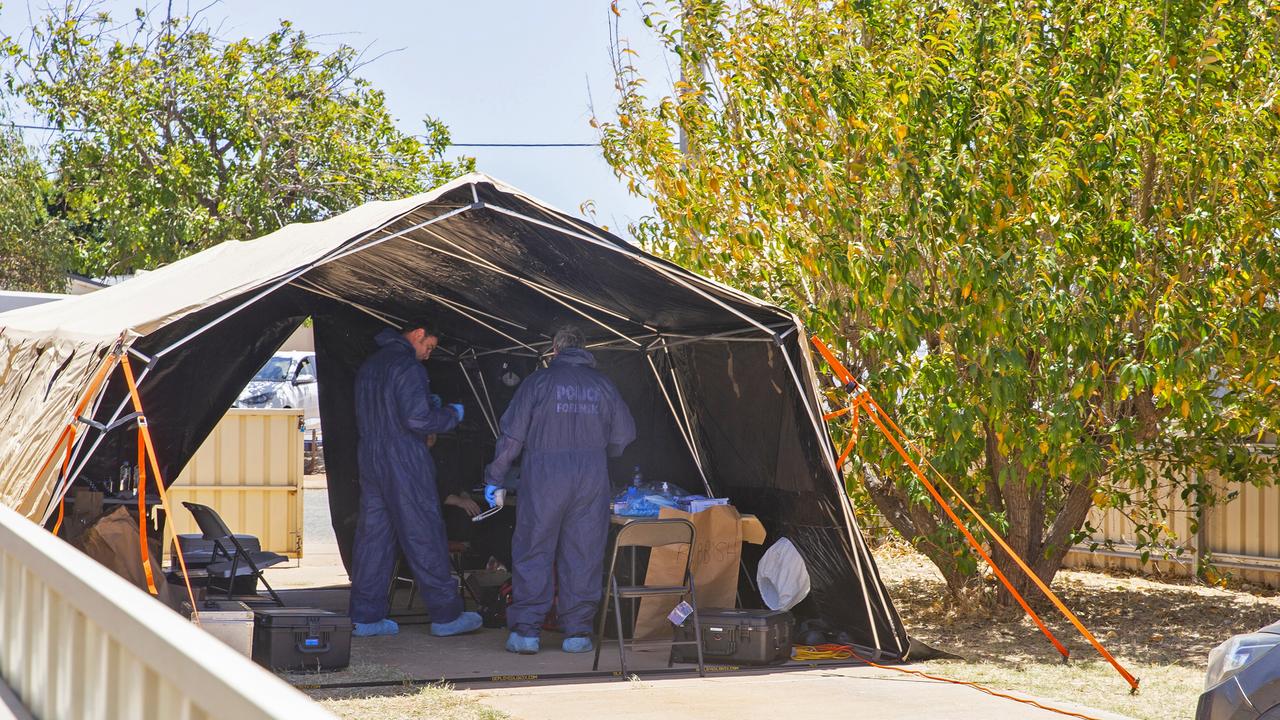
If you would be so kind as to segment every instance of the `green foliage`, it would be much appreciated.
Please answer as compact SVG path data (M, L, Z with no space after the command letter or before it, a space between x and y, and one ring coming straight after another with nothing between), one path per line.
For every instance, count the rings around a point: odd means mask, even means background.
M1148 540L1160 537L1163 521L1153 500L1173 488L1194 503L1213 501L1213 489L1185 469L1217 470L1231 482L1273 480L1266 436L1280 425L1280 313L1276 301L1280 272L1280 61L1280 6L1254 0L1031 0L1003 3L960 0L684 1L681 19L649 5L647 22L680 59L683 77L673 97L650 98L634 67L620 61L618 118L601 126L606 157L635 191L653 200L657 215L634 229L646 244L679 261L797 311L812 330L844 352L880 401L1044 577L1051 577L1093 506L1129 506ZM955 588L968 565L957 539L886 444L865 431L856 454L871 498L888 520L936 561ZM682 156L674 137L680 128L690 151Z
M45 176L45 171L16 133L9 131L0 131L0 289L49 292L62 292L66 290L67 244L69 236L63 224L56 218L50 217L47 207L51 186Z
M41 19L26 45L7 42L8 85L50 124L66 130L50 149L62 196L62 211L79 235L80 270L90 274L109 274L157 266L225 240L253 238L292 222L315 220L369 200L399 197L426 189L471 169L472 160L443 161L450 135L442 124L428 117L423 141L398 131L381 93L356 75L364 62L359 52L345 45L327 53L316 49L305 34L287 22L261 40L220 41L197 18L153 16L141 10L126 24L74 4Z

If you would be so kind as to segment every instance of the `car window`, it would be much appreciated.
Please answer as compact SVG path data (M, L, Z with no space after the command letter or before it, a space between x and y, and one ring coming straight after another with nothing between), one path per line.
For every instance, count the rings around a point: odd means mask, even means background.
M290 358L277 356L270 359L266 363L252 379L256 381L271 381L276 382L283 381L287 379L291 362Z
M312 365L312 357L305 357L300 362L295 377L308 376L314 375L314 371Z

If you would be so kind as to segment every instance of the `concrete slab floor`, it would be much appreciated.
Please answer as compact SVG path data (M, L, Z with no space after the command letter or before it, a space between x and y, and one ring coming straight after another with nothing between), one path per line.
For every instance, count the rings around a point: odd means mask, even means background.
M765 675L598 682L477 690L480 702L520 720L559 720L563 718L624 718L628 720L675 720L692 717L701 720L778 720L782 718L854 717L905 720L1061 720L1066 716L985 694L972 689L870 668L841 668L783 672ZM1063 702L1043 703L1103 720L1124 720L1123 717Z
M546 633L541 654L522 657L504 652L505 629L487 629L459 639L430 637L420 598L406 607L407 592L400 590L392 614L403 623L399 636L380 638L353 638L351 668L333 673L286 675L288 681L307 686L449 679L476 693L483 703L521 720L610 717L636 720L693 718L717 720L777 720L788 717L819 717L834 714L902 720L1046 720L1065 716L958 686L866 667L830 666L811 669L755 670L710 673L707 678L645 676L631 681L604 676L563 679L555 676L591 673L592 655L569 655L559 651L560 636ZM309 478L305 496L304 556L301 562L267 570L268 581L283 592L287 605L318 607L345 612L349 590L329 521L328 500L321 478ZM652 671L666 668L664 652L628 654L628 668ZM1124 720L1120 716L1067 703L1040 701L1045 704L1104 720ZM618 670L617 646L605 645L600 670L611 672Z

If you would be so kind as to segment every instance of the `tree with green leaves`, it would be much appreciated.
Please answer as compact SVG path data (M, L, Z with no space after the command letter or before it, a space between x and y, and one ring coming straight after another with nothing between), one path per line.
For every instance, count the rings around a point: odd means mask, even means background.
M5 44L8 86L50 125L63 130L50 149L62 202L60 209L78 237L78 270L90 274L113 274L160 265L225 240L253 238L292 222L316 220L369 200L399 197L427 189L471 169L471 159L444 160L450 137L444 125L427 117L423 136L408 136L396 128L381 92L356 75L366 60L351 46L322 51L288 21L260 40L220 41L201 19L139 10L131 21L120 22L88 5L71 3L43 18L22 41L10 37Z
M68 262L69 236L63 223L47 211L53 189L43 167L16 131L0 130L0 289L45 292L63 292L66 288L66 270Z
M654 97L621 48L617 117L601 124L606 158L635 191L652 200L656 215L634 228L641 240L669 257L789 308L842 353L883 405L1042 578L1051 580L1094 507L1127 507L1147 548L1168 539L1157 499L1173 491L1196 505L1220 495L1204 477L1216 470L1229 483L1274 481L1274 432L1280 422L1280 197L1280 6L1253 0L1027 0L1020 2L881 0L685 0L671 10L646 5L646 21L681 62L682 76L670 96ZM975 564L958 535L885 441L864 427L850 466L864 496L959 589L972 580Z

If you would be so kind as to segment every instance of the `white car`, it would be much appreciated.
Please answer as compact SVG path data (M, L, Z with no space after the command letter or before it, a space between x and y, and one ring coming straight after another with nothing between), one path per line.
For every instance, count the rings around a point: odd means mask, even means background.
M318 383L315 368L315 354L311 352L281 351L273 355L248 384L232 406L239 408L298 408L304 410L304 418L307 430L319 427Z

